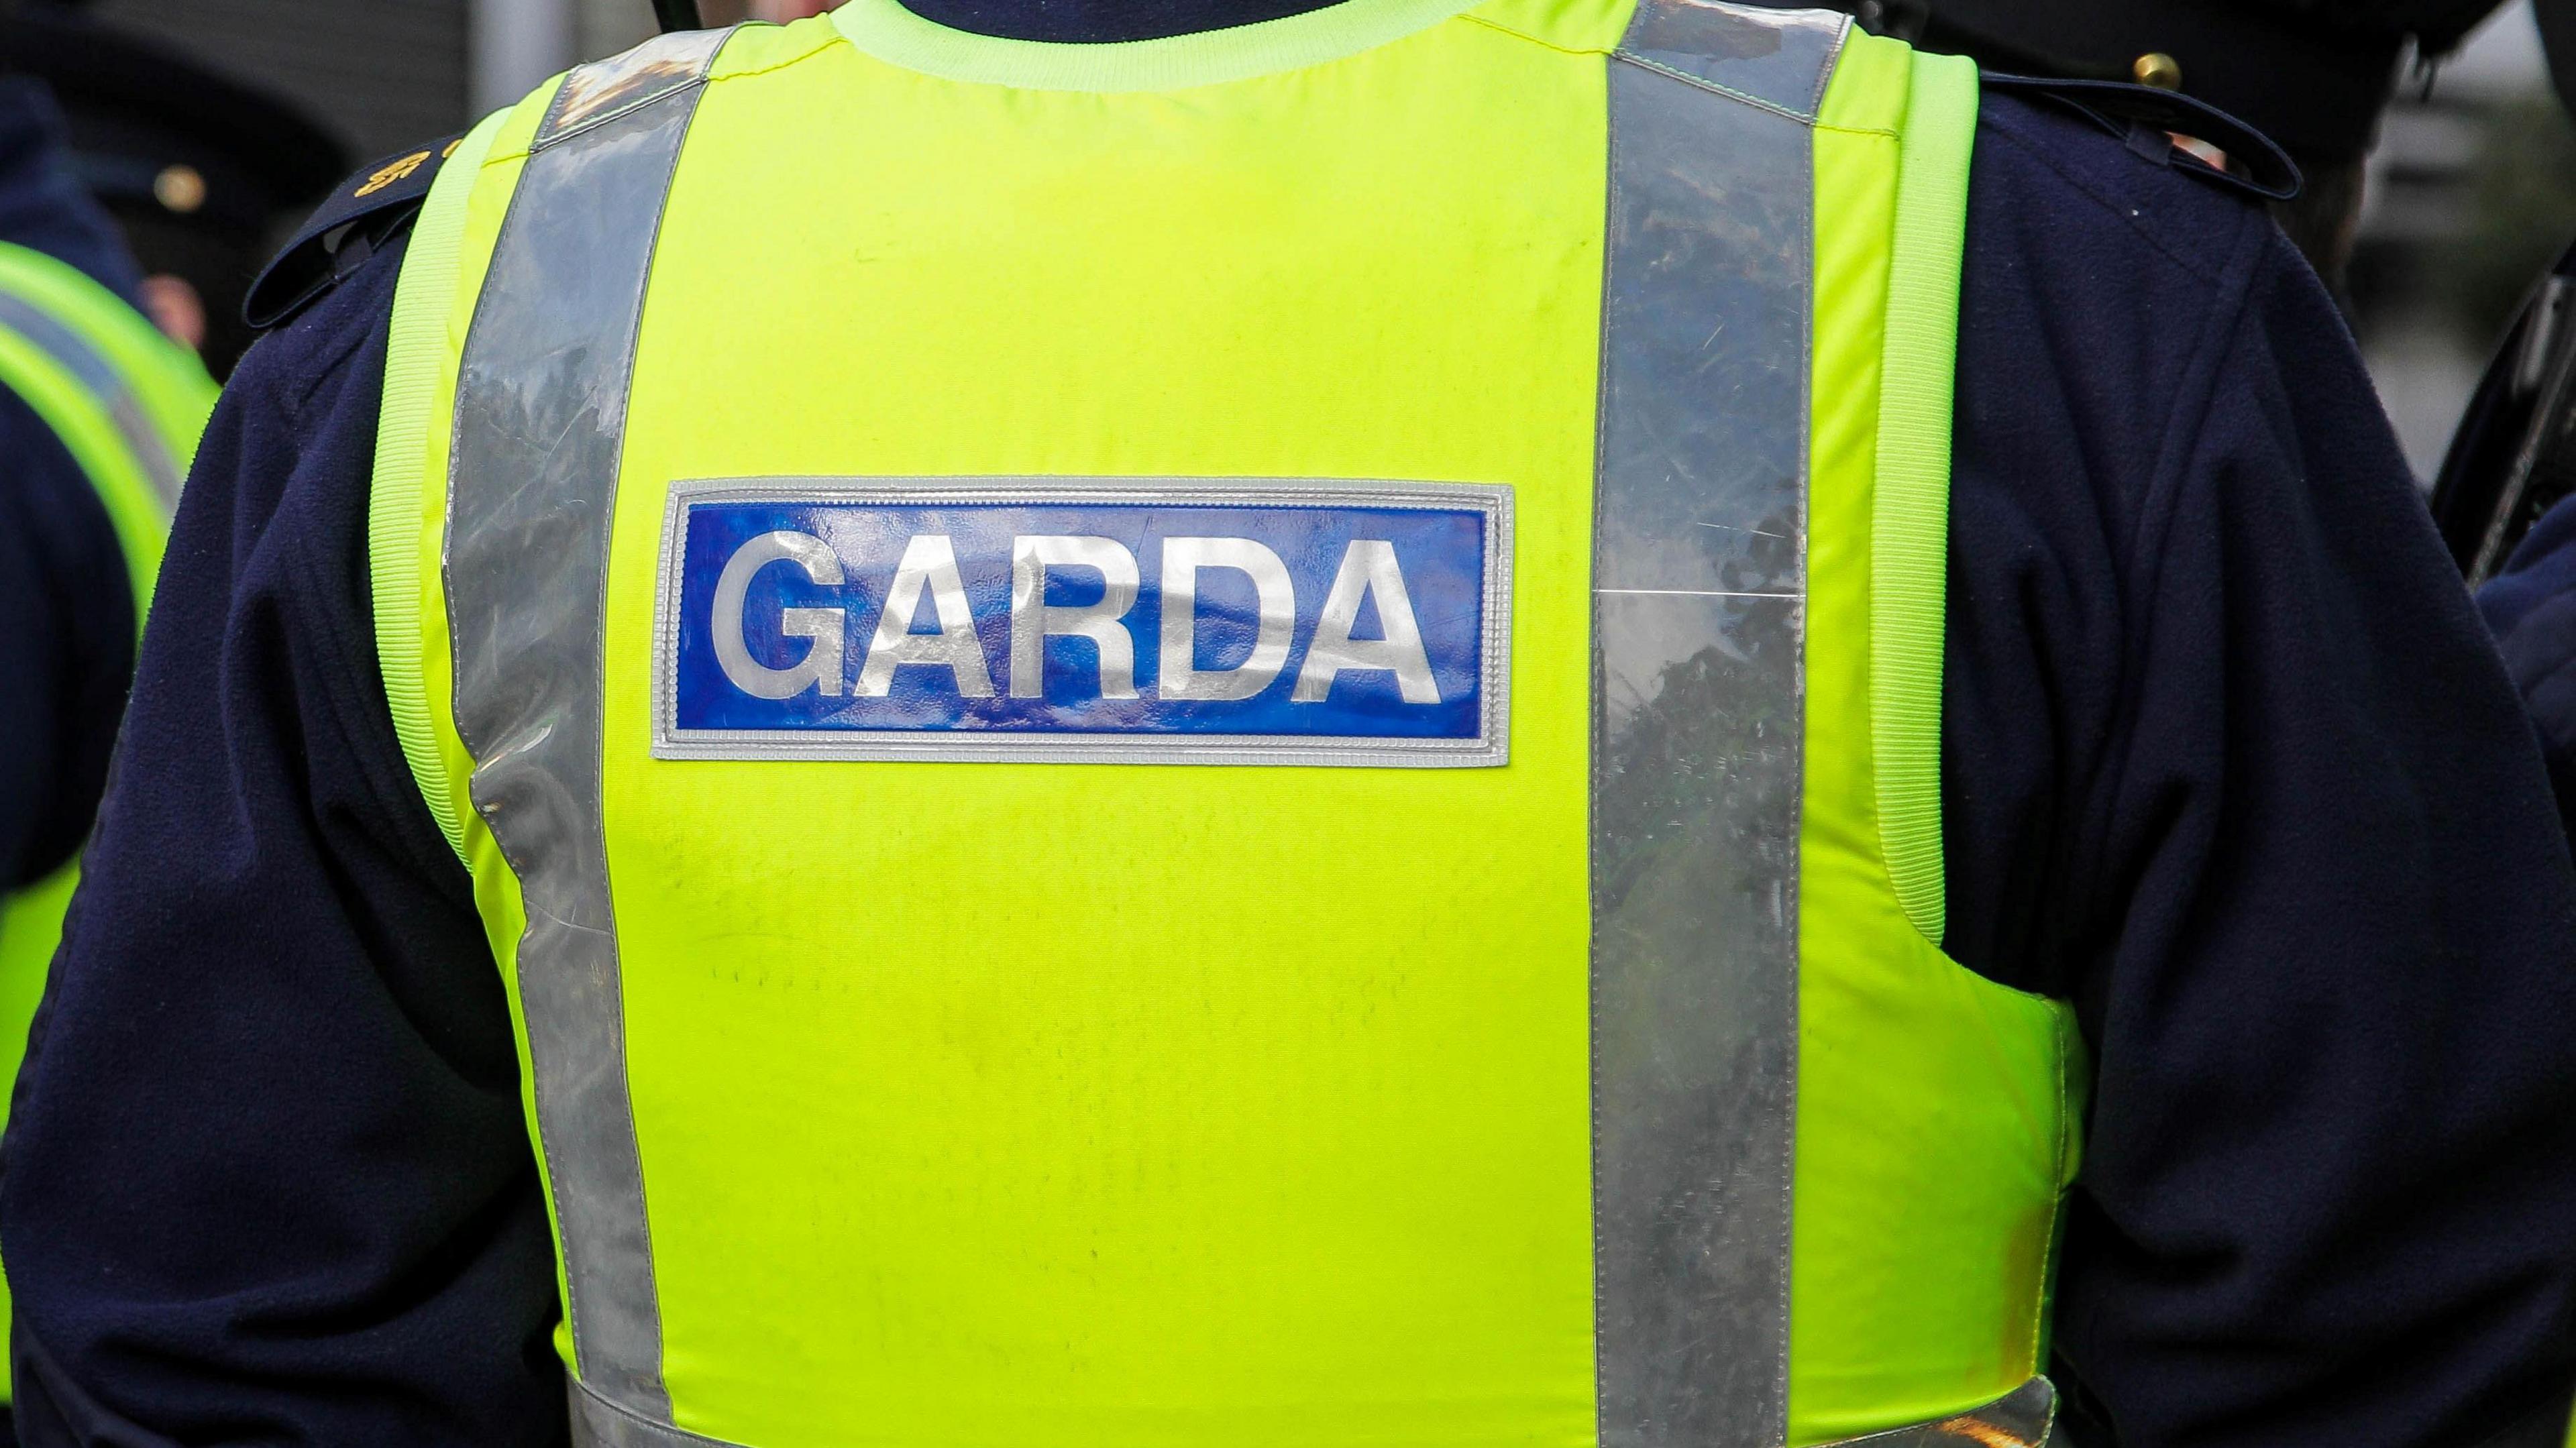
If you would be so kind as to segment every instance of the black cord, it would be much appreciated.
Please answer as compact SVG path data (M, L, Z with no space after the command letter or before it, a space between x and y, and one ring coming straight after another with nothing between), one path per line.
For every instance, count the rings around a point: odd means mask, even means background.
M667 32L702 29L703 25L696 0L654 0L654 6L662 31Z

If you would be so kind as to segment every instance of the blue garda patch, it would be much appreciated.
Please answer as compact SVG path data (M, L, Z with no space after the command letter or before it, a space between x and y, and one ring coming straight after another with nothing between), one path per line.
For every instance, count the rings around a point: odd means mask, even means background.
M927 479L697 482L674 485L662 547L654 753L665 758L789 758L1485 766L1506 763L1511 527L1509 490L1460 484Z

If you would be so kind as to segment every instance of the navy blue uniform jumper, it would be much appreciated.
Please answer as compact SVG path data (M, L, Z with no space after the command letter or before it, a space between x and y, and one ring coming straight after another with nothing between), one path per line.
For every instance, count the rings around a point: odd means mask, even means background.
M1960 343L1943 759L1950 954L1998 983L2072 999L2096 1068L2083 1170L2064 1231L2052 1369L2076 1401L2078 1442L2146 1448L2439 1448L2558 1439L2576 1369L2576 876L2515 691L2429 525L2343 322L2312 274L2255 203L2148 157L2050 102L1991 94L1976 138ZM555 1277L503 991L464 875L412 783L383 699L370 612L365 522L398 243L251 352L216 415L181 510L107 807L20 1089L0 1183L0 1240L18 1296L14 1357L24 1432L33 1444L544 1445L565 1437ZM1240 0L1169 0L1147 8L972 0L915 7L959 27L1065 41L1131 38L1265 18Z

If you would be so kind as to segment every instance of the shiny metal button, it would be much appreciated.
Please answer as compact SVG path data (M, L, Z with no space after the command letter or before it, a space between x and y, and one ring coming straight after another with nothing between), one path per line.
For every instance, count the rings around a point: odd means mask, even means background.
M2132 74L2135 82L2141 85L2164 90L2179 91L2182 85L2182 70L2178 60L2169 54L2159 51L2142 54L2132 64Z

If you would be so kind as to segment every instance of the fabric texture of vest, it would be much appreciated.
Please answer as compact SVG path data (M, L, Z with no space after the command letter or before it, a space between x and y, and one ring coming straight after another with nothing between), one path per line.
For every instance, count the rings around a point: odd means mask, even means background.
M0 243L0 383L21 398L56 435L93 485L108 513L129 571L138 630L148 607L173 508L217 390L195 357L162 336L138 312L76 268L38 251ZM76 861L0 903L0 1066L13 1081L78 875ZM8 1330L7 1298L0 1294L0 1341ZM0 1401L6 1401L7 1367L0 1363ZM7 1102L0 1098L0 1125L6 1122Z
M474 130L436 184L410 247L396 308L370 530L380 648L394 721L429 806L470 870L519 1028L529 1120L554 1218L577 1439L619 1445L1504 1444L2040 1443L2052 1433L2044 1304L2083 1071L2067 1010L1990 984L1943 957L1938 760L1951 378L1975 71L1813 14L1670 0L1365 0L1238 30L1103 47L991 40L862 0L815 21L666 38L577 72ZM1393 711L1457 697L1457 677L1403 672L1397 635L1482 617L1483 722L1449 745L825 728L902 678L1002 718L1055 656L1014 642L1049 590L1040 544L1148 557L1103 537L1159 506L1321 516L1313 498L1420 531L1431 508L1485 541L1485 589L1440 594L1380 539L1371 626L1341 603L1345 662ZM1105 699L1145 697L1152 638L1103 562L1099 610L1072 654ZM1245 711L1298 708L1323 636L1280 569L1280 647ZM733 553L711 615L695 611L695 529L727 508L805 510ZM829 519L964 518L978 508L1034 522L983 555L931 522L877 554ZM1163 691L1186 699L1196 614L1162 549ZM692 728L690 699L811 715L814 728ZM1265 547L1189 537L1252 577Z

